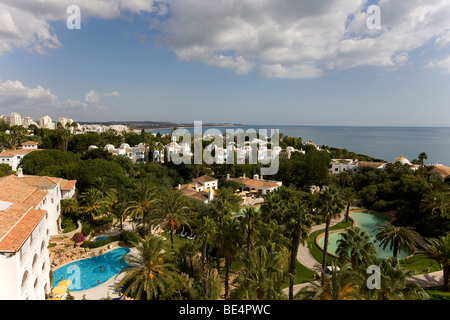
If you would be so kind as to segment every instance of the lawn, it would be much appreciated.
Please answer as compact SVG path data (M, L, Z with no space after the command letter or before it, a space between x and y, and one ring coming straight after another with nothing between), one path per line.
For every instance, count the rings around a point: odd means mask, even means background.
M324 229L317 231L310 234L308 238L307 243L311 253L316 260L321 264L323 260L323 251L316 245L315 240L320 234L324 233ZM344 229L351 227L353 225L353 221L349 220L347 223L344 221L330 228L330 231ZM332 261L336 260L336 258L328 253L327 258L327 264L331 263Z
M434 287L427 290L426 291L429 296L430 296L430 300L445 300L450 301L450 292L446 292L442 291L443 287L441 286L439 287Z

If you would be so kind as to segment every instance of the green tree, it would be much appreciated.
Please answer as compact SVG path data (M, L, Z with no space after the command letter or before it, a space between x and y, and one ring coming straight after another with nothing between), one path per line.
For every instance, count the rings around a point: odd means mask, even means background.
M438 262L443 271L444 287L444 291L449 291L450 264L450 235L446 235L438 238L430 238L426 239L427 243L422 250L417 253L425 256Z
M235 291L239 297L245 296L248 299L254 299L255 297L259 300L263 300L268 297L270 292L271 298L277 297L279 298L283 295L280 287L284 279L284 266L286 262L286 258L281 252L273 251L268 251L266 247L262 246L258 246L251 252L247 250L243 251L239 259L243 262L243 269L239 273L233 282L233 284L237 287Z
M306 204L297 200L298 201L293 201L286 204L283 220L285 226L285 230L288 235L288 239L290 240L290 245L289 266L288 271L290 276L289 281L289 299L293 300L293 287L294 283L298 249L300 244L305 244L313 222L311 214Z
M338 245L336 253L339 257L339 261L346 262L350 262L353 270L357 270L359 267L363 267L369 265L373 260L376 254L376 249L375 245L371 241L371 237L368 233L364 232L358 227L352 227L354 228L347 229L346 232L340 234L340 239L337 241Z
M389 222L384 222L381 227L374 230L378 232L375 238L376 241L379 241L384 250L389 244L389 249L393 251L393 257L397 257L400 250L403 248L412 252L417 251L417 244L420 240L420 235L415 231L413 227L407 227L395 226Z
M128 254L126 257L127 266L121 270L119 274L125 274L117 285L116 290L123 286L122 290L125 295L137 300L158 300L170 296L175 292L175 288L177 275L176 270L167 253L164 252L164 245L162 239L149 234L138 242L133 243L137 251L137 254Z
M345 203L346 209L345 218L345 222L348 222L349 214L349 210L351 205L357 198L356 194L352 188L348 187L346 188L344 188L341 192L341 197L344 203Z
M202 283L204 292L206 297L208 297L208 279L207 256L207 248L208 242L213 238L216 231L216 225L214 220L207 216L205 216L200 218L200 224L196 230L197 238L201 243L202 265Z
M155 206L155 210L152 219L155 224L159 225L170 233L171 245L172 251L174 247L173 235L175 230L179 230L181 225L185 225L189 226L190 222L190 216L189 218L190 210L186 197L182 193L178 191L174 192L170 191L166 191L161 194L156 201Z
M240 248L244 241L243 241L241 229L238 220L227 216L225 216L217 223L217 228L218 232L216 234L215 240L217 244L220 249L220 253L224 256L225 260L225 275L224 282L225 292L224 296L225 300L229 300L229 281L230 277L231 263L233 259L238 253Z
M318 205L319 211L325 224L325 233L323 255L322 270L326 270L326 266L328 243L329 232L331 220L338 217L344 209L344 204L340 196L340 193L333 187L325 187L323 191L320 194L318 200ZM322 282L325 279L322 275Z
M261 222L259 214L253 206L248 208L243 211L244 216L237 218L241 221L241 226L243 227L246 238L246 246L248 251L251 252L253 248L255 237L261 227Z
M130 216L135 221L139 219L141 223L145 226L147 221L149 223L151 213L156 202L156 189L147 182L142 180L136 182L131 192L131 199L128 201L124 210L125 214Z
M101 192L96 189L92 188L84 192L80 196L80 209L93 221L95 218L107 213L110 209L109 204L102 196Z

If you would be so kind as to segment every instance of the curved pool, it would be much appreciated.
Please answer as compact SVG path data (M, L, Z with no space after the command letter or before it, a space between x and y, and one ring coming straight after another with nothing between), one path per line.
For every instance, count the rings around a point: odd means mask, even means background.
M384 249L380 246L379 242L375 242L374 241L377 233L375 229L379 228L382 223L390 220L383 216L376 214L372 214L361 212L355 212L350 215L354 220L357 226L363 231L367 232L371 236L371 240L375 243L376 248L378 257L386 259L392 257L392 250L389 249L389 245ZM335 233L329 233L329 241L327 251L335 256L338 245L338 241L342 232ZM398 254L398 259L402 259L407 257L411 254L402 249ZM319 245L323 248L324 244L324 238L323 233L318 240Z
M74 261L59 268L53 271L53 279L52 286L54 287L62 280L71 280L72 284L68 288L69 291L77 291L86 290L97 286L119 273L127 264L123 261L121 262L122 257L130 252L130 248L117 248L104 254L89 258Z

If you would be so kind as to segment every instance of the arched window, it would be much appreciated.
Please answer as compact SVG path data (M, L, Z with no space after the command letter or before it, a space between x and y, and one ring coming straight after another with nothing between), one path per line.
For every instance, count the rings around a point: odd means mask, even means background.
M36 263L38 259L38 255L36 253L33 258L32 264L32 268L34 269L36 265Z
M41 244L41 252L42 254L45 248L45 240L43 240Z
M27 271L25 271L23 275L22 280L21 286L22 290L24 289L27 283L29 272Z

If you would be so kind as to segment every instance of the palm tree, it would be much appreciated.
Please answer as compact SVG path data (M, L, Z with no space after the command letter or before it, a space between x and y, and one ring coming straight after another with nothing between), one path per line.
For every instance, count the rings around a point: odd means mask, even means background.
M111 186L111 181L103 177L98 177L94 180L93 187L96 189L101 193L102 198L106 201L112 206L117 202L117 196L118 198L117 190Z
M208 242L214 235L216 231L216 225L213 219L206 216L201 218L200 222L200 226L196 230L197 238L201 241L202 263L202 281L203 289L205 293L205 297L208 297L207 273L207 246Z
M392 256L396 258L401 248L403 248L409 251L414 252L417 248L417 244L421 238L419 234L415 230L413 227L399 227L395 226L389 222L384 222L381 227L374 230L378 232L375 238L376 241L379 241L384 250L389 244L389 249L394 251Z
M340 234L340 238L337 242L338 246L336 253L339 257L339 261L345 261L349 260L351 264L352 269L356 271L359 267L363 267L369 265L373 259L376 253L376 248L372 241L371 242L371 237L368 233L361 231L359 227L352 227L354 228L347 229L346 232Z
M260 217L258 213L255 209L254 207L250 207L244 210L244 216L240 217L239 219L243 228L245 229L247 251L252 252L255 235L258 231L261 225L261 222Z
M159 142L157 142L156 145L156 149L158 152L159 156L158 158L160 163L163 163L164 161L164 156L161 156L162 153L165 149L165 147L163 143Z
M438 238L432 238L426 239L427 243L422 250L417 253L424 255L428 258L432 259L438 262L440 266L443 270L444 286L444 291L449 291L450 264L450 235L446 235Z
M148 163L151 156L151 162L155 161L154 160L154 156L155 144L156 143L154 137L152 133L145 133L143 136L143 140L145 148L145 162Z
M272 250L277 251L284 252L289 245L289 240L285 236L285 229L284 225L279 225L276 221L272 220L271 222L265 223L263 228L260 228L258 235L255 241L255 246L265 246L269 252Z
M56 127L55 133L58 143L59 148L64 151L67 151L68 143L68 141L71 135L69 130L66 129L62 124L58 122L57 125L57 129Z
M125 209L125 214L128 215L135 220L139 218L144 225L149 218L154 204L156 200L155 197L155 188L145 181L138 181L135 186L134 190L132 192L131 200L127 202L127 205Z
M135 254L128 254L125 259L128 265L121 270L119 274L125 274L117 285L116 290L122 286L124 295L129 296L137 300L147 300L160 299L165 296L169 296L173 290L177 275L175 269L168 256L164 251L163 240L152 235L148 234L145 238L140 239L140 241L134 243L137 253Z
M325 222L325 233L323 255L322 270L326 270L326 264L328 245L329 230L330 226L331 220L339 216L344 208L344 204L341 198L339 192L335 188L331 187L326 187L319 195L318 202L319 212L321 213L322 217ZM324 277L322 275L322 282L324 281Z
M335 262L332 262L331 267L332 273L328 274L322 270L323 278L323 284L321 284L317 281L313 282L308 286L299 291L296 295L296 299L304 298L305 297L314 300L351 300L360 299L359 289L364 282L362 276L350 268L350 264L345 264L338 268Z
M269 252L266 247L260 246L251 251L245 250L241 255L241 260L243 263L243 269L236 278L233 283L237 286L236 291L238 295L249 297L249 291L251 294L250 298L256 296L257 300L262 300L269 295L267 294L270 292L272 297L275 296L280 297L282 294L280 287L284 277L284 273L283 271L286 260L285 256L281 252L273 251Z
M102 215L109 211L109 203L104 200L100 191L94 188L90 188L85 192L80 195L81 203L81 208L84 213L88 215L93 220L98 216Z
M422 168L424 165L424 160L427 160L428 158L427 154L425 152L421 152L418 157L420 167Z
M235 209L234 204L229 202L228 200L220 198L215 198L211 203L211 209L212 217L217 220L221 220L225 217L231 217L232 213Z
M423 211L427 211L431 212L432 217L437 216L441 220L446 217L450 217L450 200L448 196L445 192L434 190L434 191L425 195L422 200L421 207Z
M346 224L348 222L349 214L349 210L351 205L356 199L356 194L352 188L350 187L346 187L348 188L343 189L341 193L341 195L342 199L346 206L345 220Z
M270 220L278 218L281 213L282 209L282 200L280 196L279 192L275 191L274 192L270 192L266 193L267 194L263 196L264 200L260 210L262 217L264 217L264 220L269 222Z
M241 229L239 225L239 221L230 217L225 216L218 223L217 227L217 231L215 239L217 246L220 247L220 253L224 256L225 260L225 276L224 281L225 293L224 297L227 301L229 297L229 275L231 268L231 264L232 260L238 253L238 251L241 246L243 242L242 234Z
M305 244L307 240L309 232L312 226L313 218L307 206L304 202L296 201L292 201L286 205L285 211L283 216L286 233L289 234L290 245L289 266L288 271L290 275L289 284L289 299L293 300L293 288L295 276L295 271L297 259L297 254L300 243Z
M181 225L189 225L190 220L189 217L190 208L187 204L187 199L182 193L178 191L174 192L168 191L162 194L156 201L155 208L156 206L155 212L152 218L156 225L161 225L164 229L169 231L171 240L171 247L173 251L174 246L173 237L174 231L179 229Z
M422 288L417 283L407 282L407 279L417 273L413 270L403 268L396 257L392 257L388 259L380 259L374 264L380 266L380 289L372 290L368 290L365 286L361 286L362 292L364 294L370 299L379 300L409 300L428 299L428 296Z

